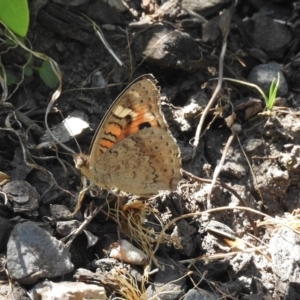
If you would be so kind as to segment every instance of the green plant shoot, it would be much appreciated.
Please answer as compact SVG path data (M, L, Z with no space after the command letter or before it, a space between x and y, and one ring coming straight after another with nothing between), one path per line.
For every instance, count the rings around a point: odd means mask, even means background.
M267 97L265 93L263 91L258 85L243 81L230 78L222 78L225 80L234 82L246 85L254 88L258 90L258 91L262 96L266 104L267 109L268 111L272 110L276 98L280 83L280 75L278 71L277 76L277 80L275 77L273 80L270 86L269 92L269 96Z
M280 76L279 71L277 74L277 78L278 79L274 78L271 84L269 92L269 96L266 102L267 111L268 110L272 110L273 106L274 106L275 100L277 96L278 88L279 88Z

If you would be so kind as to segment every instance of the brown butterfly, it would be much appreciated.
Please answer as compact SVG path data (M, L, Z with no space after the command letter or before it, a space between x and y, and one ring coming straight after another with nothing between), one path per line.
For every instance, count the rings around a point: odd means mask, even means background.
M155 194L161 190L175 190L182 176L180 152L175 140L170 133L166 122L161 111L160 93L153 75L144 75L134 81L119 95L106 114L95 133L91 146L90 155L78 154L74 156L76 167L94 184L105 189L117 188L122 191L140 196L147 196Z

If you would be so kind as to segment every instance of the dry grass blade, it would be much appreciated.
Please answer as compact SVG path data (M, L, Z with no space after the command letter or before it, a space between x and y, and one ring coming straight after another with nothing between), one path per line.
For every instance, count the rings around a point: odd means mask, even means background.
M156 212L150 206L145 203L138 201L134 201L136 202L129 203L123 206L122 209L116 208L116 218L119 224L123 231L130 239L135 241L146 254L154 263L158 267L158 262L154 255L153 250L153 243L156 241L158 233L154 232L154 230L144 227L143 224L145 220L145 215L152 213L157 216Z
M5 102L8 97L8 92L7 83L6 72L1 60L1 55L0 57L0 66L1 70L0 77L0 83L2 90L1 98L0 103L3 104Z
M226 156L228 152L228 150L235 136L235 135L233 132L232 134L229 138L225 146L223 151L221 160L219 164L215 169L210 189L208 194L207 207L210 208L211 208L211 196L213 188L217 181L219 175L221 171L225 161Z
M140 287L139 287L137 282L126 270L122 270L114 268L111 272L113 276L113 280L119 287L120 288L116 291L122 296L122 298L118 297L114 297L113 300L123 299L134 300L147 300L144 281L142 282Z
M4 173L0 171L0 186L4 185L6 183L10 180L10 176L5 173Z
M274 218L268 216L262 221L258 221L256 226L260 227L264 226L265 227L272 228L275 230L277 230L283 227L286 227L292 230L296 233L300 235L300 209L296 209L290 214L291 213L286 213L285 212L284 217L279 217L277 216Z
M103 33L98 25L88 17L84 14L82 14L85 18L91 22L95 31L97 35L98 36L105 47L117 62L120 66L123 66L123 64L122 62L113 51L112 49L106 40Z

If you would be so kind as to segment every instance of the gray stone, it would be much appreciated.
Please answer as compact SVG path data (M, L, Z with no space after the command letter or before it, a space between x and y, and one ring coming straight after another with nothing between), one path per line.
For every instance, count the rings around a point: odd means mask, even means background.
M251 31L251 37L256 48L261 49L267 52L271 57L276 58L281 56L292 40L293 36L292 31L286 25L276 22L270 17L263 14L257 13L250 19L244 22L245 29Z
M185 271L181 269L181 266L176 264L173 260L167 259L159 258L159 264L162 266L156 274L152 284L147 288L146 294L148 299L152 298L164 300L174 300L181 299L185 293L186 289L186 277L181 276Z
M183 300L215 300L219 299L216 295L207 291L200 289L191 289L193 290L189 290L189 292L184 296Z
M7 267L12 278L23 283L30 284L36 282L39 278L44 277L52 278L66 274L73 270L73 265L71 262L65 245L52 236L35 224L31 222L17 224L14 228L9 239L7 247Z
M268 97L270 87L272 82L274 78L277 79L277 75L279 72L280 79L279 83L278 96L283 96L287 94L288 90L288 86L284 76L281 71L280 66L275 62L270 62L270 63L258 65L252 69L248 77L248 79L250 82L255 84L259 86L264 92Z
M20 213L29 217L32 216L39 216L37 211L39 204L40 196L34 187L30 185L27 181L23 180L16 180L9 182L3 187L3 191L7 196L9 200L13 203L13 209L15 213Z

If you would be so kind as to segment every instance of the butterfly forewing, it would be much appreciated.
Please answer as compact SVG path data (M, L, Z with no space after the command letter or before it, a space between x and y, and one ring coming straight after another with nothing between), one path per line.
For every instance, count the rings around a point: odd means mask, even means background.
M90 162L93 163L106 151L120 141L143 128L152 127L159 127L163 129L168 129L162 116L160 108L160 102L159 91L157 88L155 79L150 75L144 75L133 82L121 93L112 105L99 126L93 140L92 147L90 154Z

